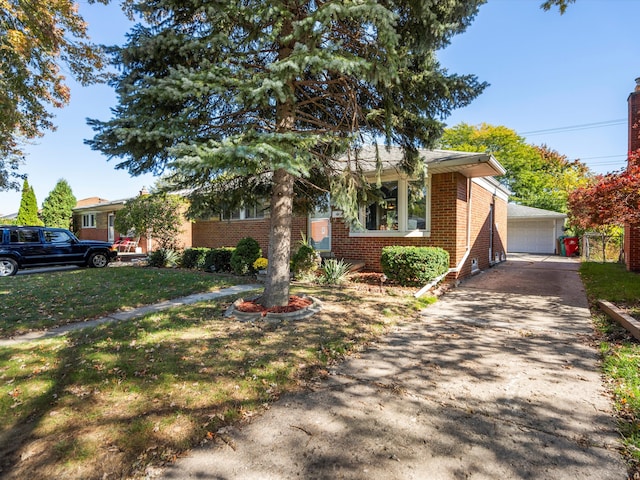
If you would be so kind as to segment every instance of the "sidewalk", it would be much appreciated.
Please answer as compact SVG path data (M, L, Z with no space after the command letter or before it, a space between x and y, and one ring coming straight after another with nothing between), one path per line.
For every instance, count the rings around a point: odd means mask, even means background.
M151 313L160 311L179 306L192 304L203 301L206 301L264 288L264 285L254 284L249 284L245 285L238 285L212 292L194 294L150 305L137 308L127 311L118 312L96 319L83 322L72 323L48 330L32 332L22 335L7 339L0 339L0 347L15 345L31 341L62 336L69 332L99 325L104 323L129 320L135 318Z
M366 352L335 367L328 380L318 383L312 391L284 397L251 423L217 432L214 442L179 460L160 475L164 480L185 479L367 479L483 480L506 479L563 480L567 479L625 480L627 470L618 450L620 446L609 399L602 384L587 303L574 260L549 257L518 257L462 283L415 319L408 321Z

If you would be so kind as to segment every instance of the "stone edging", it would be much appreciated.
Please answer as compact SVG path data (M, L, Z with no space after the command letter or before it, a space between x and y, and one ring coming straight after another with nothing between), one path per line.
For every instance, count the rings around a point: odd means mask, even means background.
M268 323L279 323L286 320L298 320L310 317L322 309L322 303L319 299L310 296L302 295L303 298L308 298L312 300L312 304L305 308L294 312L284 313L267 313L264 315L260 312L242 312L237 310L236 306L245 301L245 299L238 299L230 306L225 313L224 317L233 317L242 322L264 321ZM252 300L258 297L255 297L248 300Z
M626 329L637 339L640 340L640 322L629 315L611 303L600 299L597 304L603 311Z

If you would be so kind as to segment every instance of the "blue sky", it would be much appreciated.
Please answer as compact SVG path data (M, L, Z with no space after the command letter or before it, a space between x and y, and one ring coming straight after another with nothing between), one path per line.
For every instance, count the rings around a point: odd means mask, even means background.
M598 173L621 169L625 164L627 148L627 98L635 86L635 78L640 76L637 23L640 18L640 0L577 0L562 17L557 11L544 12L538 7L543 0L488 0L466 32L453 38L451 46L439 53L440 63L452 73L472 73L491 85L470 106L456 111L446 121L450 127L459 123L503 125L521 134L529 143L544 144L572 159L579 158ZM28 157L22 171L27 174L40 205L61 177L67 179L77 199L95 196L113 200L134 196L143 186L151 187L156 179L149 175L131 178L126 171L115 170L115 162L88 148L82 141L94 135L84 120L88 117L107 120L116 97L108 86L100 85L83 88L72 83L72 100L70 106L57 112L58 131L48 133L27 149ZM130 25L116 5L81 4L81 12L89 24L89 32L96 43L121 44ZM0 192L0 215L17 212L20 201L20 192Z

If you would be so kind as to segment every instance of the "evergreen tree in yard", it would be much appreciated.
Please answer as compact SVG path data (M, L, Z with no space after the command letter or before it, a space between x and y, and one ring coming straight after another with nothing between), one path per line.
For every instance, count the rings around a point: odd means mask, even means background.
M44 201L41 214L43 222L47 226L69 229L72 217L72 210L76 205L76 200L71 188L66 180L60 179Z
M472 75L451 75L438 64L435 52L448 44L452 36L465 30L485 0L449 0L445 2L425 2L417 0L353 1L284 0L229 2L205 0L130 0L130 5L145 21L130 32L127 46L113 50L114 60L122 73L114 82L120 101L109 121L89 120L97 135L88 142L94 149L123 160L116 166L134 173L171 171L170 187L191 189L192 214L236 208L269 196L271 225L268 276L262 301L265 306L287 305L289 297L289 263L292 213L295 198L297 207L309 210L331 191L331 201L354 220L358 204L372 187L364 180L356 153L339 162L335 158L379 137L405 151L404 169L411 173L420 168L417 147L431 147L444 128L441 122L455 108L466 105L486 87Z
M21 202L18 213L17 219L17 224L31 226L42 225L42 221L38 218L38 208L35 193L33 189L29 184L27 179L25 179L23 184Z

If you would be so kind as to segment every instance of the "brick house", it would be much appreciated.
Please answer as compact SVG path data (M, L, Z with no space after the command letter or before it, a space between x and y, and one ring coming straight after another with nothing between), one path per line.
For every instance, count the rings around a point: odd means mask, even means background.
M451 276L455 278L467 276L506 259L507 245L507 209L508 191L492 177L504 174L504 168L490 154L447 151L419 151L426 164L425 181L409 178L398 168L402 157L402 150L380 148L381 176L380 198L360 208L361 229L351 226L344 221L341 211L332 209L307 216L294 216L292 224L292 252L297 248L297 241L304 235L322 255L340 258L363 265L366 270L379 271L382 247L390 245L417 246L440 246L450 253ZM244 208L210 219L184 223L181 244L185 247L215 247L235 246L240 239L249 236L257 240L266 256L268 252L269 218L267 208L263 205ZM119 234L113 230L113 219L117 210L123 207L126 200L111 202L105 201L79 206L74 211L74 220L79 226L79 238L117 239ZM365 147L359 154L360 163L366 171L376 171L376 151L374 147ZM373 174L368 178L373 184L377 180ZM153 249L141 242L144 251Z
M630 154L640 149L640 78L636 78L636 85L635 90L628 96L628 152ZM640 271L640 225L625 225L624 244L625 262L628 271ZM629 155L629 161L632 159Z
M363 227L357 229L345 223L339 210L316 213L307 217L294 217L292 231L292 250L304 234L324 256L332 256L361 264L368 270L381 271L380 259L382 247L390 245L423 246L439 246L450 252L452 276L463 277L506 259L507 237L507 209L508 191L492 177L505 173L503 167L489 154L446 151L421 151L426 167L426 178L424 182L408 178L398 168L402 155L400 149L379 149L382 167L380 192L385 192L385 197L360 209L360 222ZM237 212L230 212L225 219L199 220L192 225L192 245L204 247L234 246L242 237L250 236L258 240L265 256L268 249L269 217L262 208L250 208ZM360 153L361 165L370 164L369 171L375 171L375 148L366 146ZM375 182L373 174L369 181Z

